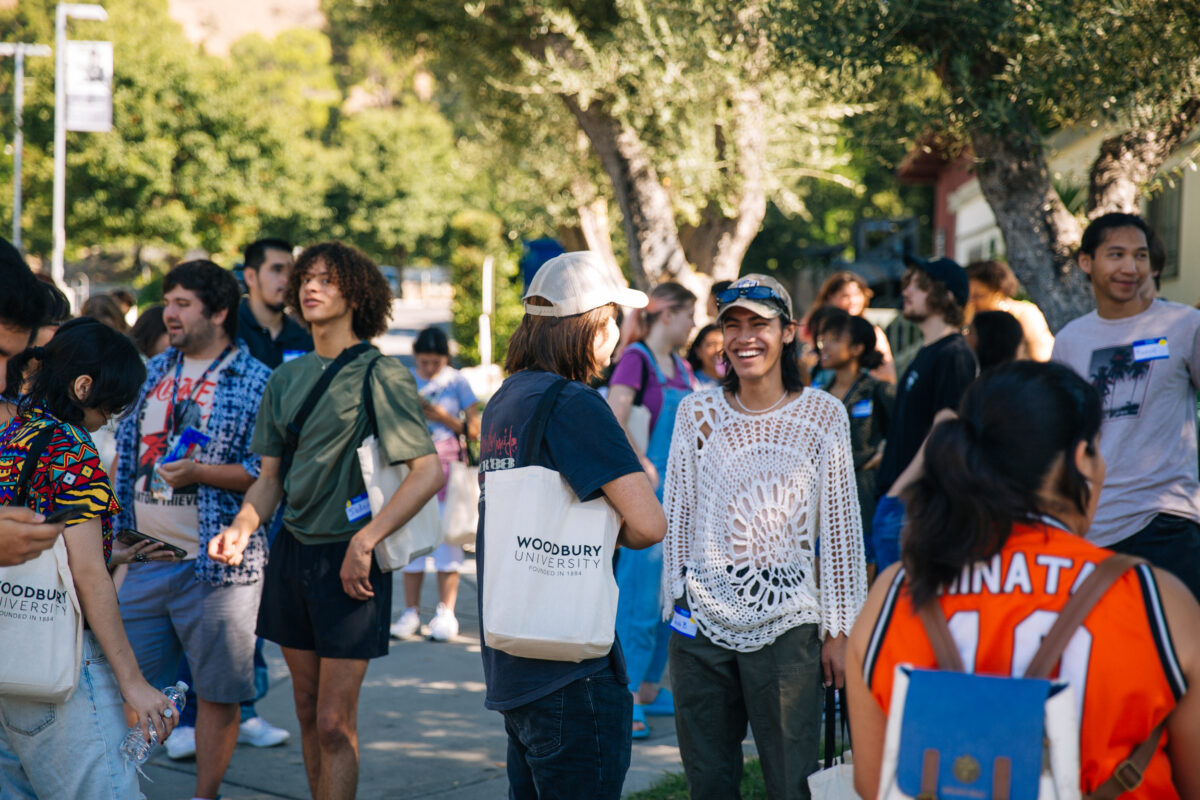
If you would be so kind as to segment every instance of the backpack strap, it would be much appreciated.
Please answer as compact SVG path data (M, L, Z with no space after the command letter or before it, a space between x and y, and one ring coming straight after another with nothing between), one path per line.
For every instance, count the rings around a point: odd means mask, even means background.
M1132 556L1115 554L1098 563L1093 571L1072 595L1047 633L1025 672L1024 678L1048 678L1076 630L1080 626L1096 604L1119 578L1128 570L1145 562L1141 559Z
M961 657L948 626L946 619L936 599L930 599L917 612L933 648L938 667L943 670L958 672L964 672L965 670Z
M32 480L38 463L47 445L57 429L57 425L51 424L42 428L34 437L31 442L20 472L15 492L14 506L23 507L27 506Z
M654 357L647 348L639 342L633 342L629 347L637 350L641 357L642 366L640 387L635 394L633 402L633 406L644 406L644 396L648 385L650 364ZM657 373L657 365L655 367Z
M1112 775L1093 792L1085 796L1085 800L1115 800L1124 794L1137 788L1141 783L1144 771L1148 765L1157 749L1166 724L1165 719L1151 731L1147 738L1132 751L1128 757L1115 768Z
M325 368L320 378L310 391L296 415L286 428L284 447L281 457L279 481L282 483L289 470L299 443L299 435L306 421L338 372L347 364L372 346L367 343L361 342L342 351L336 359Z

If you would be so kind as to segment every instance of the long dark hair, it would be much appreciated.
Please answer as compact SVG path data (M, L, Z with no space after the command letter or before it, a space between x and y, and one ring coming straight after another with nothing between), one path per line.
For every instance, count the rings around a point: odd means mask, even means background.
M903 538L902 556L915 606L919 607L959 576L965 566L999 553L1009 536L1014 522L1037 517L1045 506L1038 496L1047 475L1061 460L1063 470L1056 490L1084 512L1093 490L1075 465L1074 452L1079 442L1085 442L1092 453L1101 424L1101 401L1095 389L1070 369L1059 364L1024 361L998 367L972 383L962 398L958 419L934 426L925 446L925 470L907 499L909 520Z
M877 339L874 326L863 317L853 316L840 309L834 309L822 319L819 330L814 333L818 336L828 333L837 335L848 334L851 346L861 345L863 349L857 360L860 368L873 370L883 362L883 356L877 349Z
M82 425L85 409L97 408L116 416L133 404L146 377L145 369L135 346L128 337L93 319L85 317L71 320L61 325L45 347L30 347L8 362L8 386L18 387L27 382L28 389L19 402L21 412L27 412L35 406L43 408L59 420L76 425ZM84 401L77 400L72 392L76 379L84 374L92 377L92 389ZM38 363L30 375L24 374L34 360Z

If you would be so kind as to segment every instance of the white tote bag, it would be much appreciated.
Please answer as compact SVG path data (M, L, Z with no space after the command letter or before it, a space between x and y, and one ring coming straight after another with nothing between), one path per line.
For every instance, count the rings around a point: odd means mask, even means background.
M24 564L0 568L0 643L0 696L19 697L51 703L66 702L77 684L82 653L83 618L69 568L65 542L60 535L52 547Z
M391 572L402 568L417 557L429 554L443 542L436 495L428 501L405 525L388 536L375 547L375 556L382 571ZM386 503L397 491L410 470L405 464L390 465L384 456L375 435L370 435L356 451L372 515L377 515Z
M618 591L611 564L621 521L617 512L604 497L582 503L561 474L539 465L485 472L485 525L482 621L484 644L515 656L558 661L577 661L607 655L613 645ZM543 433L554 403L567 381L563 378L544 394L532 419L524 464L539 462Z
M460 461L454 461L450 466L442 515L442 533L446 543L458 547L474 543L479 519L478 504L480 495L478 479L478 468L470 466Z

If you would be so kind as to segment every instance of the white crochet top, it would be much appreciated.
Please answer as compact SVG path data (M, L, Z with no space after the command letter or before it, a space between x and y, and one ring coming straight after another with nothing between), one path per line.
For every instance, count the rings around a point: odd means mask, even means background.
M663 607L665 620L684 591L698 628L715 644L740 652L755 652L799 624L818 623L822 634L848 634L864 602L867 590L862 529L850 444L849 421L843 404L827 393L808 389L782 407L766 414L747 414L732 407L720 387L688 395L679 405L665 482L663 503L669 526L664 540ZM821 534L821 589L815 579L815 542Z

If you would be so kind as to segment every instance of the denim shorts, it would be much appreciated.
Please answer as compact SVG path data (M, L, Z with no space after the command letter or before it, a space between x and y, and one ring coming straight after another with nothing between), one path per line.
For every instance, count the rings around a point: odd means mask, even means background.
M509 797L513 800L619 800L631 757L632 734L632 696L624 682L608 669L597 674L581 678L542 698L503 713L508 737L507 770L509 781Z
M67 701L57 704L0 696L0 797L27 800L42 798L69 798L83 800L129 800L141 797L136 771L118 751L127 729L122 708L122 698L113 671L93 634L89 631L84 633L83 656L77 688Z

